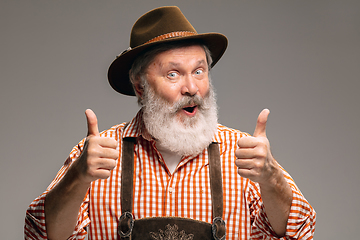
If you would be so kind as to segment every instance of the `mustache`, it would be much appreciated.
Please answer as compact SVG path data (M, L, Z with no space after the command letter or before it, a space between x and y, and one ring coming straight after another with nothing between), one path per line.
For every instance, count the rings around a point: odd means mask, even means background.
M175 102L171 108L174 112L176 112L186 107L195 105L197 106L199 110L203 110L207 109L207 105L205 100L209 97L209 93L207 93L204 97L203 99L200 95L188 96L183 96L179 101Z
M144 95L141 101L142 106L147 109L148 112L157 112L161 108L163 113L172 116L176 115L179 111L186 107L192 106L196 106L200 112L206 111L214 107L213 101L216 99L216 95L211 84L209 89L205 95L201 96L197 94L191 96L187 95L182 96L178 101L172 103L170 102L162 96L157 93L146 81L144 87Z

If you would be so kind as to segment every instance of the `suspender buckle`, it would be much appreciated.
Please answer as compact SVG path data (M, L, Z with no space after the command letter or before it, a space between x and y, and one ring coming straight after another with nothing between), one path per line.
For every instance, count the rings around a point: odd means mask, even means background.
M224 220L220 217L215 217L213 220L212 226L211 226L213 237L216 240L225 240L226 234L226 225Z
M128 238L131 236L134 225L133 215L129 212L124 212L119 219L118 224L118 234L119 234L121 238Z

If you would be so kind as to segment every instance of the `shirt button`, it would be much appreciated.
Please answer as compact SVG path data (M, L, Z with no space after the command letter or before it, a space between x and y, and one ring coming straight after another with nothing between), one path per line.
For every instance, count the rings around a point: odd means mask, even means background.
M174 192L174 188L170 187L169 189L169 193L172 194Z

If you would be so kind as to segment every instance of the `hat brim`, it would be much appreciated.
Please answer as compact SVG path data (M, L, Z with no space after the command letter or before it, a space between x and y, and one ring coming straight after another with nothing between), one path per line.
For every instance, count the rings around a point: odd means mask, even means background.
M172 42L180 42L186 40L201 40L210 50L213 62L212 61L211 68L217 63L224 53L228 45L228 41L225 35L218 33L206 33L183 37L176 37L141 45L134 48L130 50L125 52L113 61L108 70L108 80L113 89L122 94L132 96L136 96L129 78L129 71L134 61L141 53L145 51L149 48L163 43Z

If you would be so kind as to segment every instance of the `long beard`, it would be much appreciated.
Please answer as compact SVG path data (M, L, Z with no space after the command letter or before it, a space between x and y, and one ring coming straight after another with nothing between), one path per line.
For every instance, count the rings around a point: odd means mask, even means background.
M143 101L144 105L143 110L143 118L145 126L150 135L161 145L167 149L182 156L196 155L202 152L212 141L213 136L217 129L217 109L215 93L211 85L208 94L203 98L197 95L191 97L189 96L185 96L177 102L172 104L156 94L154 90L147 84L145 84L145 88ZM196 104L198 108L195 116L189 117L179 113L183 107L190 105L191 104Z

